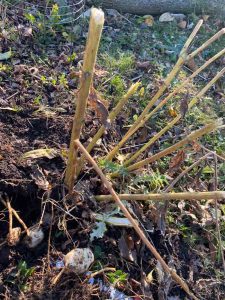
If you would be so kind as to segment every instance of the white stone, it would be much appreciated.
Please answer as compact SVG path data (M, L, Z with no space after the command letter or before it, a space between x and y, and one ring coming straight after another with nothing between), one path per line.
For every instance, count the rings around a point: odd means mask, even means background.
M66 269L74 272L78 274L80 274L84 273L88 270L90 266L94 261L94 255L90 248L76 248L67 253L64 258L65 265Z

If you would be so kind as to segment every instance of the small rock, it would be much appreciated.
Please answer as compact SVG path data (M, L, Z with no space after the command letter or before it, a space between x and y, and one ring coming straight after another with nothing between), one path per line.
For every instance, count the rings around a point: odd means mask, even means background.
M175 18L171 13L167 12L165 13L164 13L159 17L159 21L162 22L169 22L174 21Z
M183 14L171 14L172 18L173 16L175 20L179 22L185 20L186 18L187 17Z
M36 227L31 229L30 228L29 236L28 234L26 238L25 239L25 244L26 244L28 248L34 248L40 244L44 238L44 234L42 229L40 227Z
M178 22L178 24L177 24L179 28L184 29L187 27L187 21L183 20L183 21Z
M18 244L20 240L21 232L21 228L19 227L14 227L16 228L12 228L11 234L8 234L7 237L8 244L11 246L14 246Z
M76 248L67 253L64 258L65 266L67 269L76 273L79 274L85 273L89 268L90 266L94 261L94 256L92 252L89 248Z

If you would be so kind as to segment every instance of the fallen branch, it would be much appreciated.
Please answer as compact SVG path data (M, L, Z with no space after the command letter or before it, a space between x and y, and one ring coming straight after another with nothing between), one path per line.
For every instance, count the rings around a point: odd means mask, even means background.
M100 10L92 7L87 41L85 53L84 57L84 61L81 79L80 84L80 88L77 100L77 104L76 111L74 117L69 151L68 158L67 166L65 176L65 182L71 194L73 188L76 171L77 161L77 150L74 151L74 139L79 139L84 122L85 113L89 92L92 82L97 53L98 49L103 26L104 20L104 13Z
M191 200L195 201L196 200L201 201L199 200L216 199L225 199L225 192L221 191L214 191L212 192L190 192L170 193L148 194L118 194L118 196L121 200L138 201L160 201L179 200ZM97 195L99 196L95 196L95 199L99 201L113 200L113 199L112 195Z
M94 160L86 150L80 142L79 140L75 140L74 142L75 146L80 148L81 152L85 155L86 159L91 163L93 167L100 177L102 181L109 191L112 197L123 212L124 214L127 218L132 224L136 232L143 242L155 257L160 263L162 266L165 272L169 273L176 283L180 285L185 292L192 298L196 300L198 299L190 290L188 286L184 281L174 270L169 267L161 256L155 248L149 241L146 237L142 230L139 226L137 222L132 216L128 210L122 202L114 190L111 183L109 182L105 176L102 171Z

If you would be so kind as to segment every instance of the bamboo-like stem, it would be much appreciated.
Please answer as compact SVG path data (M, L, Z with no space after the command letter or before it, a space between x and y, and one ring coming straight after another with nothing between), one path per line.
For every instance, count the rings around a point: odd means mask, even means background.
M171 128L182 118L181 114L179 114L170 122L159 132L152 137L148 142L132 155L129 159L124 162L124 166L126 166L128 165L140 156L140 154L146 150L148 148L156 141L166 132ZM225 68L223 68L198 94L191 100L188 106L188 109L191 109L197 102L215 83L218 79L222 77L225 72Z
M224 276L225 274L225 263L223 247L223 242L221 236L221 230L218 213L218 199L215 199L215 210L216 228L217 232L218 240L219 249L223 266ZM214 153L214 188L216 191L218 184L218 162L217 157Z
M132 84L132 85L127 92L118 103L115 107L109 114L109 119L112 123L113 122L124 106L132 95L136 92L138 88L141 84L142 83L138 82L134 84ZM89 144L86 149L89 154L92 149L93 149L97 142L105 132L105 127L106 126L102 125ZM82 155L80 159L78 164L77 171L76 175L78 176L83 166L85 158L84 159L84 155Z
M194 78L207 67L214 61L224 54L225 54L225 48L219 52L207 61L190 76L185 80L184 80L182 84L178 87L165 98L148 114L144 117L138 125L137 124L136 130L143 126L146 122L148 120L161 108L175 95L185 86ZM130 159L125 160L124 165L127 166L131 162L138 157L140 153L144 151L145 150L143 150L130 160Z
M11 205L10 205L12 213L18 221L22 226L27 234L28 235L29 235L29 231L30 232L28 228L24 222L20 217L16 211L17 210L13 209ZM2 199L0 199L0 203L1 201L3 205L7 208L8 208L7 203Z
M84 59L82 74L80 82L80 88L78 96L77 101L76 111L74 117L69 151L68 158L67 166L65 176L65 182L70 192L72 192L74 183L74 178L76 173L77 155L77 149L74 150L74 145L73 143L74 139L79 139L84 122L85 113L89 92L92 82L97 53L101 36L102 31L104 22L104 15L103 11L92 7L89 28Z
M223 28L214 35L204 43L201 46L191 53L186 57L186 61L187 61L193 58L198 54L201 52L211 44L215 41L219 39L221 36L225 34L225 28Z
M112 150L105 158L107 160L112 160L113 158L119 150L131 136L135 133L137 129L139 124L152 107L160 97L163 93L180 70L185 61L187 54L187 50L197 33L202 25L203 21L201 19L197 24L193 31L186 42L181 51L179 58L177 62L171 71L158 91L152 99L145 108L141 114L133 124L128 131L124 136L122 139Z
M114 190L111 183L109 182L105 176L102 171L94 160L86 150L80 142L79 140L75 140L74 142L76 146L80 148L81 152L84 154L86 159L90 162L97 173L100 177L102 181L109 191L112 197L120 208L124 214L131 223L136 232L143 242L155 257L160 263L163 268L165 272L169 273L176 283L180 285L185 292L192 298L196 300L198 299L190 290L188 286L180 276L172 269L167 265L165 261L161 256L156 249L150 242L142 230L139 226L137 222L132 216L128 210L122 202Z
M180 141L171 146L156 154L150 157L140 161L128 167L127 166L127 171L133 171L142 167L146 165L147 164L154 162L167 155L170 154L178 149L202 136L215 130L220 124L221 126L221 120L217 120L217 121L212 122L197 130L188 135ZM111 177L117 177L119 173L113 173L112 172Z
M199 200L216 199L225 199L225 192L221 191L214 191L210 192L186 192L174 193L146 194L118 194L118 196L121 200L140 201L146 201L150 200L155 201L160 201L181 200L196 200L201 201ZM113 199L112 195L97 195L99 196L95 196L95 199L99 201L113 200Z
M168 192L172 190L172 189L179 180L183 177L190 171L197 166L204 160L212 154L210 153L208 153L206 154L198 159L198 160L181 172L169 185L165 190L165 192Z

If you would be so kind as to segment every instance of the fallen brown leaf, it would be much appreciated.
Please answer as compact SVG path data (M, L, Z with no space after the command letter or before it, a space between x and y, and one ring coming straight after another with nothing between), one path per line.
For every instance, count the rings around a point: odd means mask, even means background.
M109 113L107 108L105 104L106 103L100 96L93 87L89 95L88 102L90 106L94 109L97 115L101 120L102 124L107 128L109 127L110 123L109 117Z
M184 150L179 150L176 155L176 156L173 157L170 162L169 167L168 173L171 177L175 171L180 167L183 162L185 158L185 154Z

